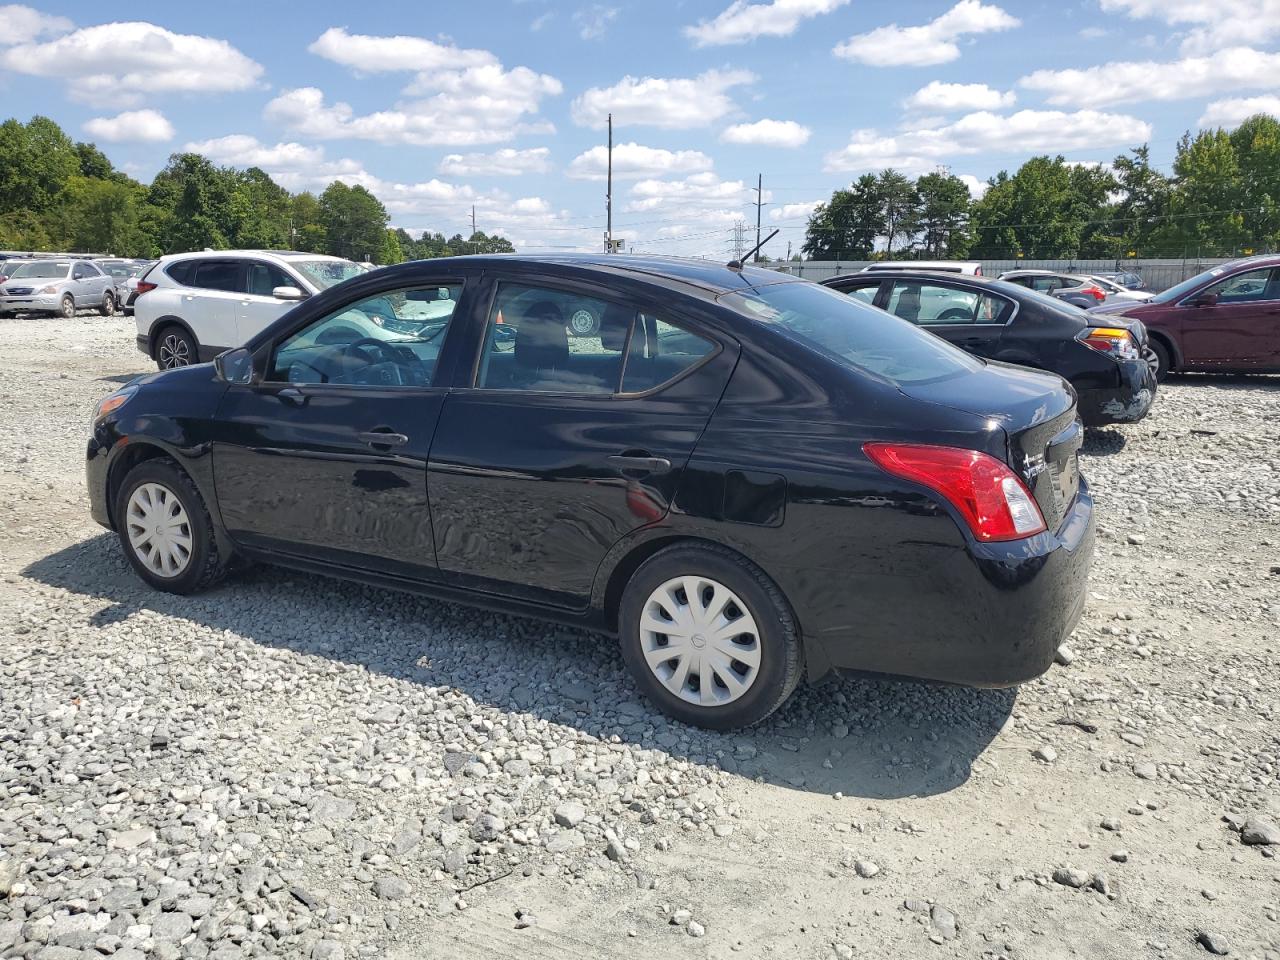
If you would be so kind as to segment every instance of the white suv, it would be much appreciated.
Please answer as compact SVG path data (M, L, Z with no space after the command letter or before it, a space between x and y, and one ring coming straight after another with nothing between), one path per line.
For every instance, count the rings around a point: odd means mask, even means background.
M227 349L242 345L301 299L365 272L357 263L331 256L285 251L239 250L176 254L163 257L138 282L138 295L134 306L138 348L165 369L207 361Z

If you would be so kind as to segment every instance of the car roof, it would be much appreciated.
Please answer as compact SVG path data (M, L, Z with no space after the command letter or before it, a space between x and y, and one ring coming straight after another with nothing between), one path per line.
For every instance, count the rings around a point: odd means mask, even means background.
M887 279L898 279L917 280L923 282L949 282L979 286L990 286L999 282L998 278L924 269L903 269L889 270L885 269L872 272L862 272L840 275L823 280L823 285L831 285L840 281L847 281L880 282Z
M165 261L171 261L183 258L191 259L210 258L222 259L273 257L287 261L295 259L346 262L344 258L329 255L308 253L297 251L258 249L238 249L234 250L215 250L193 251L165 255L161 259Z

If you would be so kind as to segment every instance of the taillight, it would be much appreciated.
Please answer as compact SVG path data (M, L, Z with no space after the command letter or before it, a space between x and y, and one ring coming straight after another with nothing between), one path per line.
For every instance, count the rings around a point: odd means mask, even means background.
M1097 351L1119 359L1137 359L1139 355L1138 347L1129 331L1124 329L1099 327L1101 328L1087 328L1078 336L1082 343Z
M1093 296L1097 301L1101 302L1106 299L1106 294L1099 286L1086 286L1081 289L1083 293Z
M139 279L136 284L136 291L138 297L152 290L156 289L158 284Z
M943 446L870 442L863 445L863 451L879 467L892 475L923 485L946 499L960 512L975 537L984 542L1015 540L1031 536L1047 530L1041 511L1024 483L1005 463L981 451Z

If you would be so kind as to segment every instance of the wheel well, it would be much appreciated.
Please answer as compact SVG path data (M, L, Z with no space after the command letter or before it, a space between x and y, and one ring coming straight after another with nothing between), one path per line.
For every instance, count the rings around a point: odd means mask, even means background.
M1180 363L1180 355L1171 338L1166 333L1154 331L1148 328L1148 339L1159 342L1163 348L1167 351L1170 361L1170 370L1175 369Z
M109 518L114 528L115 523L114 510L120 487L124 479L133 468L145 461L169 457L168 453L161 448L145 442L136 442L128 445L111 466L108 476L106 504ZM182 470L180 465L177 469Z
M169 327L178 327L188 335L196 345L198 351L200 344L199 339L185 321L175 316L162 316L152 323L148 337L149 354L152 359L156 359L156 347L158 339L165 329Z

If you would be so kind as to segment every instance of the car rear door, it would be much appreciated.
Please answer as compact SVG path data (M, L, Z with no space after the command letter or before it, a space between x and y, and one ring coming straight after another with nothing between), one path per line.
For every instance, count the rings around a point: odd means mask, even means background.
M519 278L490 274L480 312L471 318L477 352L471 370L460 367L456 387L446 399L430 455L428 487L440 574L458 586L574 610L588 606L596 572L609 549L630 532L666 517L686 464L727 383L737 357L738 345L663 301L624 297L596 284L545 277ZM568 342L565 324L576 311L586 308L601 319L599 333Z
M266 261L251 260L246 263L246 291L237 302L237 343L245 343L263 330L297 302L274 298L273 291L276 287L291 286L305 290L296 278L291 277L279 267Z
M1015 306L1012 301L984 290L941 278L937 280L895 279L885 295L884 309L930 331L971 353L990 358L997 357L1006 328Z
M1264 267L1239 273L1219 281L1182 301L1178 309L1182 323L1184 360L1198 367L1246 370L1252 369L1269 370L1280 369L1280 268ZM1199 302L1206 295L1216 296L1216 302L1211 304Z
M237 309L245 290L245 261L240 259L211 259L195 260L184 275L187 289L182 290L178 306L181 317L187 321L198 339L201 349L201 359L208 359L208 354L241 345L237 329Z

